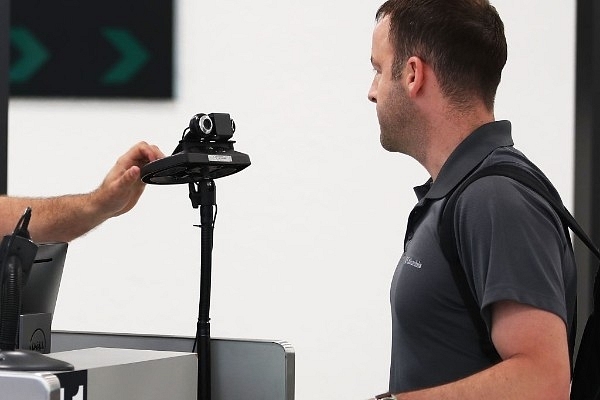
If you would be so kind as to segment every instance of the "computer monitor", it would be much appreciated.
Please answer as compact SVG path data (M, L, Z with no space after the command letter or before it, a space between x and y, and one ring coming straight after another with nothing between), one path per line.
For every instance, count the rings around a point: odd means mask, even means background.
M67 247L66 243L35 244L31 241L28 228L32 208L28 207L18 222L12 235L5 235L0 244L0 265L2 276L0 299L0 369L5 370L38 371L67 371L75 369L72 364L48 357L40 353L47 352L51 345L46 339L51 337L51 321L58 294Z
M22 289L21 306L21 314L30 314L47 313L53 315L55 308L67 252L68 244L63 242L58 242L54 243L46 243L38 244L38 248L36 256L26 281Z

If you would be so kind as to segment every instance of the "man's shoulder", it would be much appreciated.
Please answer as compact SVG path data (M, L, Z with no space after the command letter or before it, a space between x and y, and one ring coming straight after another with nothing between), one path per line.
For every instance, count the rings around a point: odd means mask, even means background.
M508 165L516 167L527 173L530 177L535 179L549 190L551 194L560 200L560 196L551 182L539 167L531 161L521 152L512 146L508 147L497 148L484 159L481 164L470 173L469 176L477 173L486 168L501 165ZM498 175L492 174L478 179L469 184L464 190L470 195L464 197L476 196L480 195L486 197L490 197L494 195L500 198L510 197L519 194L528 197L535 192L528 188L524 190L525 186L514 179ZM535 198L540 197L536 195Z

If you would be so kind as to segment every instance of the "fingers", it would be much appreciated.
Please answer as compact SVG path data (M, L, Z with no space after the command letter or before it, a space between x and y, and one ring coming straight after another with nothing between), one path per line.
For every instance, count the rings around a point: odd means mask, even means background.
M108 218L122 214L130 210L136 204L145 188L145 184L141 180L141 168L148 163L164 157L164 155L157 146L149 144L145 142L139 142L131 148L117 160L116 164L111 168L101 184L93 193L97 208L104 215L108 216Z
M162 151L155 145L151 145L145 142L140 142L134 146L133 151L138 153L138 155L142 155L144 160L148 162L151 162L161 158L165 157Z
M164 157L164 155L160 149L156 145L151 145L145 142L139 142L130 149L118 159L117 166L121 171L128 170L133 166L141 167L148 163Z

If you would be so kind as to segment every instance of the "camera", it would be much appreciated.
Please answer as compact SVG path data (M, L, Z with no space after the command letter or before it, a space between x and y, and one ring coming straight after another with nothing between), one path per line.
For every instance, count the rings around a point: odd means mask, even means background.
M142 181L146 183L165 185L169 184L196 183L210 179L215 179L236 173L250 165L250 159L248 155L234 150L235 141L231 139L236 129L235 123L227 113L195 114L190 121L189 126L184 129L182 137L171 156L148 163L141 168Z
M197 114L192 117L189 124L190 133L204 140L221 142L225 142L231 139L235 131L235 122L231 119L229 114L223 113L213 113L209 114Z

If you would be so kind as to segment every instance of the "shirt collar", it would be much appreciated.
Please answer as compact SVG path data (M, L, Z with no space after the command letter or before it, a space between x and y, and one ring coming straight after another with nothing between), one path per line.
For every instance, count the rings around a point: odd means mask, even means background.
M426 198L433 200L443 198L486 158L491 152L500 147L513 146L513 141L511 135L511 123L508 121L499 121L486 124L478 128L463 140L451 154L442 167L435 181L430 180L423 185L414 188L416 194L419 199Z

